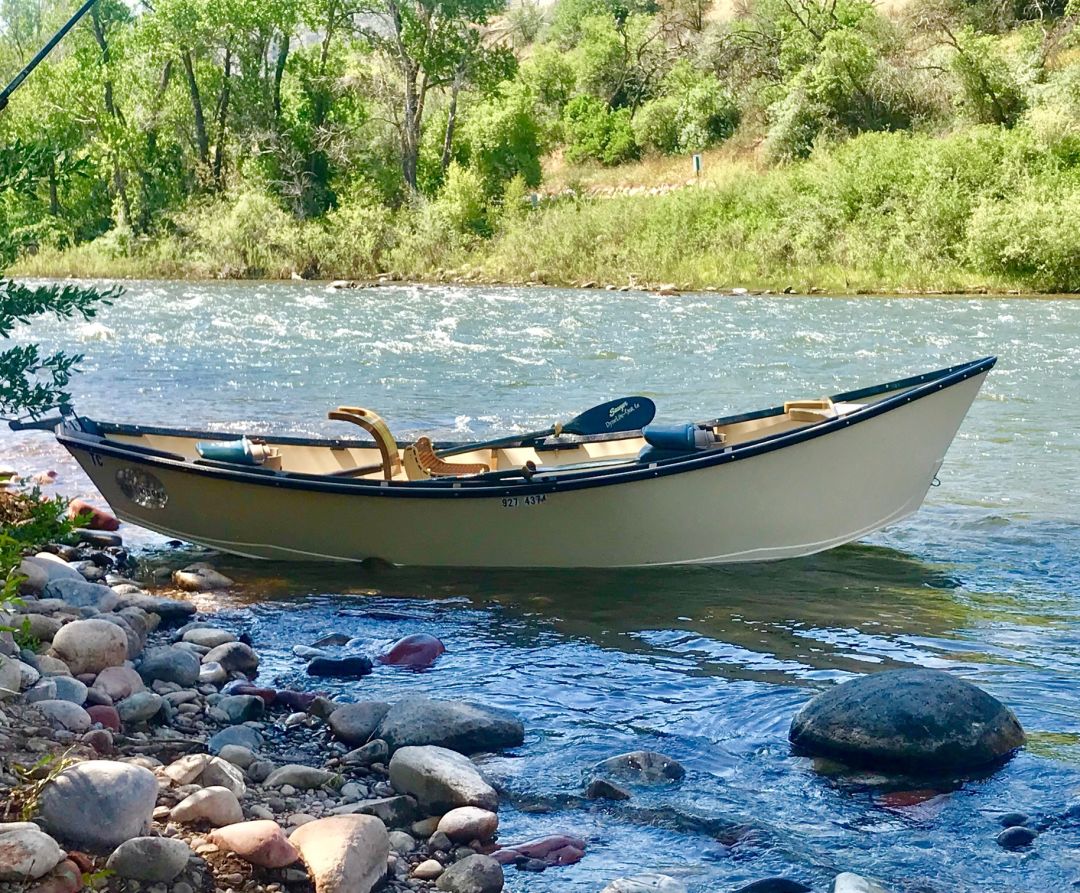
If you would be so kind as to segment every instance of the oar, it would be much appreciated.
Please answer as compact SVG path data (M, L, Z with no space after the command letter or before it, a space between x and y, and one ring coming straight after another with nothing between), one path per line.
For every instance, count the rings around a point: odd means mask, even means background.
M598 405L580 414L565 424L556 424L547 429L480 442L467 444L439 453L441 458L484 449L495 449L521 445L554 435L567 434L583 436L634 431L639 430L650 423L655 416L656 408L652 400L641 395L621 398Z

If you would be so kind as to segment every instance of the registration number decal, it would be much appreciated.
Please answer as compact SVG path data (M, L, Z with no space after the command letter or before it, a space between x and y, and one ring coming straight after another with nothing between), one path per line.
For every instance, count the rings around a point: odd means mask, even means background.
M533 506L546 502L547 498L545 494L534 494L520 497L508 497L502 498L502 508L513 508Z

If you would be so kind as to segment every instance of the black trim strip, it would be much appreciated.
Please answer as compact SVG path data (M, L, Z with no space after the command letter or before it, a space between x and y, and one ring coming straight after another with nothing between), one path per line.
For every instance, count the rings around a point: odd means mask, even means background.
M742 444L729 449L709 450L642 465L636 463L611 469L587 470L546 481L498 482L475 479L437 479L409 482L331 479L323 475L283 472L267 476L238 468L212 468L155 456L146 456L150 463L186 473L222 478L241 483L329 493L416 498L476 498L561 492L644 480L720 465L784 448L855 425L989 371L996 364L996 357L989 357L936 372L836 395L834 401L852 401L899 390L904 391L851 413L804 428ZM56 439L69 450L81 450L121 458L143 457L143 452L78 432L69 421L57 428ZM717 420L706 424L724 424L776 414L773 409ZM336 441L304 441L313 445L332 446ZM152 433L179 434L175 429L155 429ZM102 426L102 430L118 430L121 426ZM202 436L198 433L179 436Z

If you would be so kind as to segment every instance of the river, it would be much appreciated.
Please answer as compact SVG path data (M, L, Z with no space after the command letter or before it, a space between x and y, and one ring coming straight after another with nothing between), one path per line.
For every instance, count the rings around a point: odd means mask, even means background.
M396 286L336 293L323 284L134 283L92 323L35 322L34 339L87 355L72 391L80 413L115 420L253 432L330 433L343 429L324 416L337 403L366 405L383 414L396 434L467 438L538 428L621 394L648 394L667 422L718 415L885 381L994 353L1000 358L956 440L921 513L863 542L812 558L759 566L618 572L465 572L262 565L226 558L216 564L242 584L219 608L252 634L269 682L310 686L291 647L340 630L377 645L418 630L441 636L450 649L431 673L405 674L386 670L334 690L350 700L415 692L501 704L523 716L528 740L515 754L485 759L484 768L506 792L501 835L504 842L561 830L585 835L590 846L583 862L537 875L509 874L509 890L594 892L618 875L652 869L676 876L695 893L716 893L777 873L825 888L836 870L880 877L894 892L1057 893L1080 879L1080 823L1048 830L1026 853L1005 852L994 843L1001 812L1058 815L1080 793L1080 301L1012 298L851 298L676 296L542 289ZM1001 770L911 805L858 778L829 777L789 751L785 735L792 715L818 688L869 669L910 665L951 668L1010 704L1029 733L1029 746ZM566 805L595 761L636 747L663 750L685 764L688 778L670 788L637 792L630 804ZM31 471L55 468L61 493L92 496L89 483L47 434L0 432L0 463ZM161 546L158 537L132 530L127 541L148 550Z

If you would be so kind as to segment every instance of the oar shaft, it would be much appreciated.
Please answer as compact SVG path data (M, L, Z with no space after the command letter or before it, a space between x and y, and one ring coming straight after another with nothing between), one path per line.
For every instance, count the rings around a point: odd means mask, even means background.
M82 5L63 26L45 45L0 93L0 112L8 105L9 98L28 76L93 5L97 0L86 0Z

